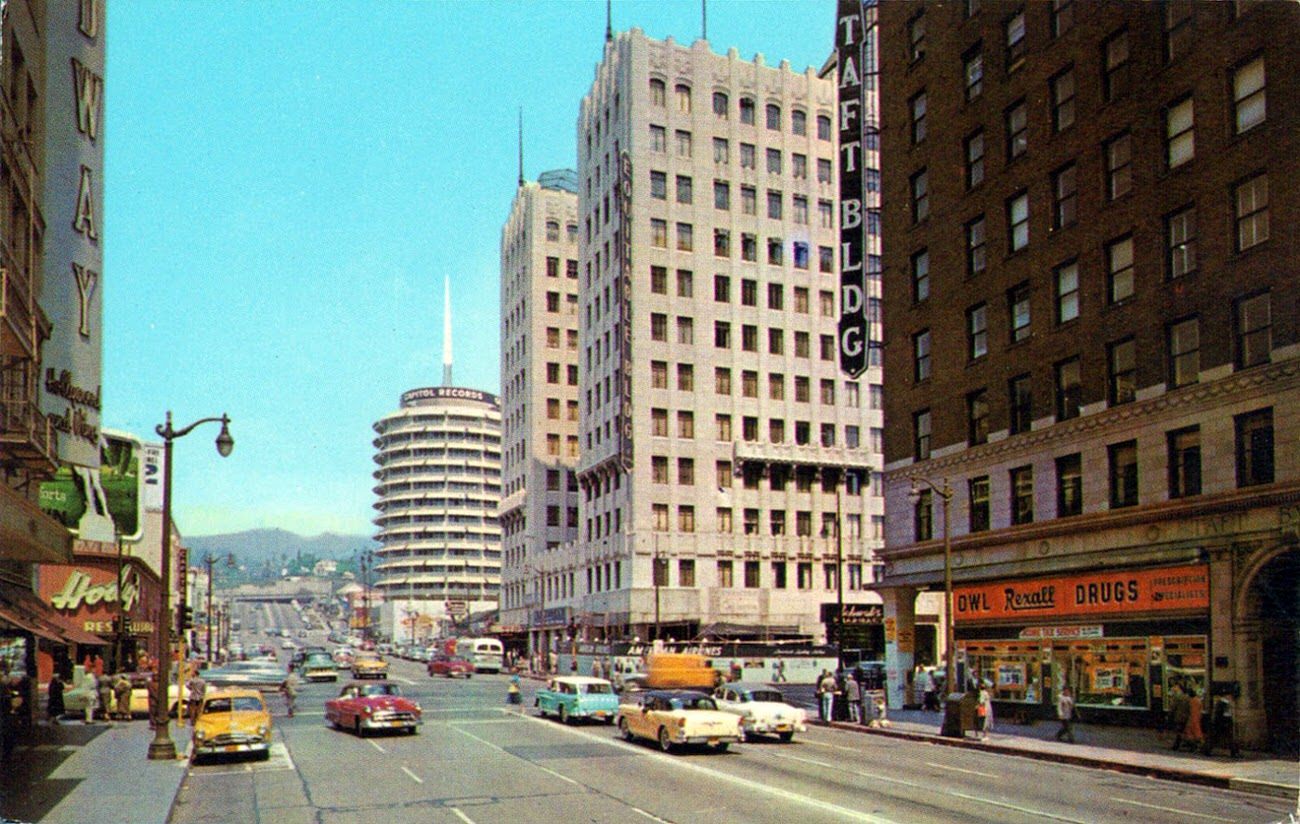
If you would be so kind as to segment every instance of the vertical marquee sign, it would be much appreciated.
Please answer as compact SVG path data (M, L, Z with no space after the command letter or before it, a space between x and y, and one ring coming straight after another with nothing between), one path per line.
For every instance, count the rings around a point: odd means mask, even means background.
M838 329L841 371L855 378L866 370L868 328L866 312L864 259L866 247L863 200L863 103L864 87L861 71L865 39L864 8L871 0L839 0L837 7L836 42L838 70L838 109L840 181L840 274L841 312Z
M101 314L102 308L104 123L105 67L105 0L48 0L46 62L47 96L45 207L46 218L44 276L41 303L52 323L52 333L43 350L43 411L58 434L58 457L62 462L96 470L100 459Z
M618 187L619 223L617 246L619 257L618 304L620 312L618 333L620 362L618 380L619 396L618 430L620 434L619 459L624 471L631 471L634 459L632 416L632 314L631 302L632 290L632 166L629 152L625 150L620 154Z

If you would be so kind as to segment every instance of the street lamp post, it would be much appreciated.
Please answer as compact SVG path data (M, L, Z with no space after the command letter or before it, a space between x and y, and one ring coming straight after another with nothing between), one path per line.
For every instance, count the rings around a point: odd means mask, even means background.
M167 410L165 424L156 426L156 433L164 439L163 496L163 531L160 567L161 591L156 635L154 720L155 736L148 749L148 760L174 760L176 756L175 742L170 738L168 689L170 672L172 616L169 608L170 594L172 524L172 463L173 441L188 434L199 425L210 422L221 422L222 428L214 443L220 456L228 457L235 443L229 432L230 418L226 415L204 418L178 430L172 427L172 412Z
M230 553L220 554L214 556L207 552L200 562L207 567L206 616L206 653L209 663L215 661L213 642L212 622L213 612L213 568L215 563L224 557L227 565L232 567L237 563L234 555Z
M956 687L955 637L951 549L950 510L953 491L946 478L940 487L924 476L910 475L911 487L909 498L915 505L920 499L922 490L919 484L923 484L944 501L943 544L944 566L945 680L945 690L951 695ZM945 711L942 734L951 737L961 737L963 733L956 708L949 702L945 701Z

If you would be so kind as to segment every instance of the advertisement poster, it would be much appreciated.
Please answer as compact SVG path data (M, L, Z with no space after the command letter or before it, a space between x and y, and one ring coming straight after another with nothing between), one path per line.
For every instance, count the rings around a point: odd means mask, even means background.
M58 520L83 540L111 543L119 536L125 540L139 540L141 533L140 507L143 489L143 477L140 470L143 447L139 441L125 434L105 431L100 440L100 466L98 470L76 465L65 465L59 469L51 480L42 483L39 500L41 509Z

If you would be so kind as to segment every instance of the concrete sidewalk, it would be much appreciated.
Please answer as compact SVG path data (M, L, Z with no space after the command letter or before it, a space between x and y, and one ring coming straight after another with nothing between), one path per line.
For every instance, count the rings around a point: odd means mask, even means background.
M888 727L877 728L835 721L826 726L907 739L1107 769L1297 800L1300 783L1300 762L1244 750L1241 758L1230 758L1224 749L1210 756L1185 751L1171 752L1172 735L1156 730L1074 723L1075 744L1054 739L1060 724L1046 721L1020 725L997 722L985 741L970 733L966 738L949 738L939 735L942 713L917 710L890 710Z
M148 720L140 719L129 722L92 722L68 721L56 724L39 724L33 729L29 740L17 745L8 760L0 766L0 821L37 822L44 824L165 824L186 771L187 761L151 761L146 756L154 734ZM179 755L187 754L191 731L173 724L169 727Z

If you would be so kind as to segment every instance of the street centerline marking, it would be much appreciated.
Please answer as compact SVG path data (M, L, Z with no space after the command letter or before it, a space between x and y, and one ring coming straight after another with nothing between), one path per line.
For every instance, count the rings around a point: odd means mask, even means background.
M406 766L402 766L401 768L403 772L407 774L411 779L420 784L425 782L415 774L408 768Z
M449 807L450 810L459 818L467 824L477 824L473 820L466 815L457 807Z
M924 762L926 766L967 774L979 776L994 779L1000 778L1000 776L983 772L930 762Z
M1110 800L1115 802L1137 806L1145 808L1201 818L1205 818L1225 822L1229 822L1234 821L1215 815L1207 815L1189 811L1135 801L1117 797L1111 797Z
M368 740L369 744L381 753L387 754L387 751L385 750L373 740Z

